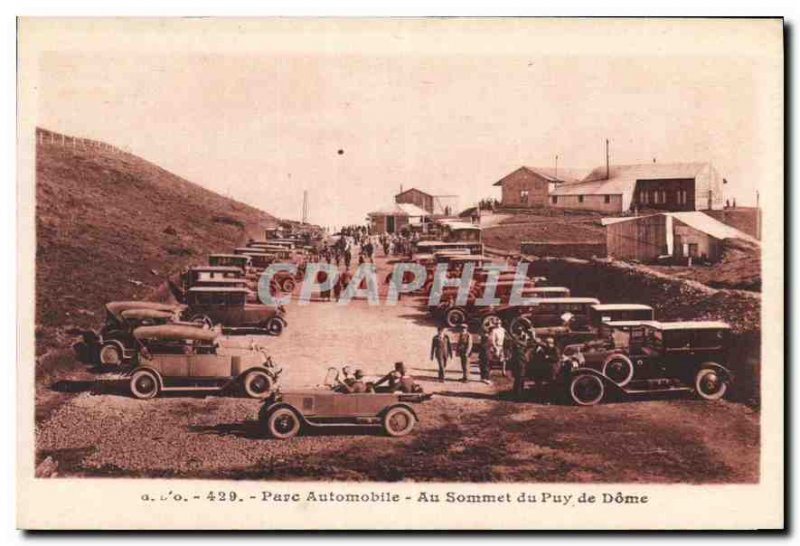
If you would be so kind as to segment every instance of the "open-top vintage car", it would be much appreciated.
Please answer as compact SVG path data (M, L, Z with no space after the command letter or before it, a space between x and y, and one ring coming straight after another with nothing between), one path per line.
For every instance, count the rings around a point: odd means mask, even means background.
M128 373L130 390L136 398L149 399L164 391L221 391L237 383L248 397L265 399L271 392L282 370L276 370L270 358L261 347L230 347L221 345L220 331L183 325L144 326L133 331L137 344L136 363Z
M279 439L288 439L298 434L302 428L349 427L382 427L385 433L394 437L405 436L411 432L419 419L412 405L430 399L431 395L421 392L410 393L392 392L376 392L372 389L365 393L344 393L338 390L336 381L331 379L330 372L323 387L314 389L283 391L277 390L266 400L259 413L259 421L270 436Z
M635 321L615 323L608 327L629 329L627 347L601 354L601 359L591 360L583 351L577 355L565 355L563 364L570 368L568 390L573 401L580 405L593 405L603 400L609 392L621 395L628 395L648 392L693 391L703 399L716 400L725 396L733 377L727 366L730 325L716 321L680 322ZM598 364L602 358L602 367L598 369Z
M88 361L98 363L103 366L118 366L130 361L135 353L135 341L132 333L134 329L140 326L164 324L178 321L184 306L180 305L145 301L114 301L106 304L105 322L99 331L84 331L82 335L81 350L87 351Z
M243 334L280 335L287 325L284 306L270 306L259 303L248 303L247 298L249 293L248 289L239 287L193 287L187 293L187 307L185 314L191 321L202 322L209 324L221 324L224 328L224 333L230 335Z

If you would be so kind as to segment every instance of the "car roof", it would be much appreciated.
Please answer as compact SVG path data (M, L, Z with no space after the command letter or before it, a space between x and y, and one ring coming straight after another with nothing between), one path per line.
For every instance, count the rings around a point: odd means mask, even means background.
M652 321L636 320L626 320L622 321L605 321L600 324L615 327L631 327L640 326L647 323Z
M569 291L569 288L560 286L541 286L537 287L530 287L525 289L535 292L560 292ZM592 307L597 307L596 305Z
M236 278L223 278L201 279L195 281L199 286L203 286L203 283L218 283L223 285L228 284L233 285L246 284L247 280L245 277L240 277Z
M650 305L640 304L615 303L613 304L598 304L591 307L594 309L600 311L627 310L651 310L653 309Z
M643 321L642 324L660 330L683 330L712 329L729 329L731 328L729 324L721 321L677 321L671 322L649 321Z
M158 302L144 301L114 301L112 302L108 302L105 306L108 311L118 317L124 311L132 309L150 309L173 312L184 307L179 304L171 304Z
M247 293L250 291L244 287L220 287L198 286L194 286L189 289L189 292L214 292L237 293Z
M238 258L236 259L246 258L247 256L240 254L217 253L216 253L214 254L209 254L209 257L213 257L234 258Z
M138 339L155 339L172 340L191 339L212 342L221 335L219 331L198 326L191 326L187 324L168 324L166 325L144 326L137 328L133 331L133 335Z
M198 266L194 266L190 267L190 271L199 271L222 272L234 272L239 273L241 272L241 268L234 266L219 266L203 265Z
M137 319L156 318L167 319L173 316L173 312L155 309L139 308L134 309L126 309L120 313L123 318L130 319Z
M588 303L597 304L600 302L596 298L580 297L562 297L560 298L552 298L540 299L539 303Z

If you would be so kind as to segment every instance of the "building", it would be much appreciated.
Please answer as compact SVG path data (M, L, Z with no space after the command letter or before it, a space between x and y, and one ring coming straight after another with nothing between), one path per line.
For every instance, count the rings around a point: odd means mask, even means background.
M657 213L644 216L609 218L605 218L601 221L606 228L606 246L608 256L613 258L651 262L661 257L670 256L678 260L690 257L717 261L722 255L722 240L731 238L740 239L759 245L756 239L745 233L719 221L700 211L678 212Z
M620 213L628 211L685 211L723 209L722 178L710 163L680 163L664 164L652 163L648 164L602 166L593 170L579 182L557 184L550 193L550 206L557 208L587 210L609 213Z
M559 169L522 166L493 184L501 187L501 204L505 207L521 208L532 207L543 207L548 205L550 193L555 184L577 182L587 173L572 169Z
M456 214L458 210L458 195L433 195L415 188L411 188L395 195L395 203L400 204L412 204L422 209L435 216L450 216Z
M427 223L429 223L431 214L427 211L413 204L402 203L402 204L395 203L384 208L368 213L368 218L371 229L371 233L375 234L388 233L398 233L404 228L425 231Z

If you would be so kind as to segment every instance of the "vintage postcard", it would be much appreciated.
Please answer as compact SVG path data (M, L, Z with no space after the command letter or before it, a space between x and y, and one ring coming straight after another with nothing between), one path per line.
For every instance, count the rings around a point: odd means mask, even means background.
M777 19L229 19L21 18L19 22L18 122L19 196L18 526L27 529L775 529L784 527L784 420L783 287L784 89L783 20Z

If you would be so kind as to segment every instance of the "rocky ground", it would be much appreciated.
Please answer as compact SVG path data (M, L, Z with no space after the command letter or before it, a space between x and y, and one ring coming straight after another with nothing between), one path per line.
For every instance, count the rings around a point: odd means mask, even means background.
M41 475L56 476L160 477L292 480L466 481L727 483L757 481L759 460L759 412L745 405L725 402L705 403L686 397L634 400L584 408L549 403L547 398L534 394L524 402L513 402L503 395L510 382L497 373L491 386L478 382L475 369L470 383L459 383L460 373L452 363L446 383L438 383L428 352L434 328L417 301L409 299L394 307L356 302L346 307L324 302L289 306L289 327L280 338L263 338L276 363L283 367L282 388L309 387L322 383L327 367L351 364L374 376L389 370L395 360L403 360L433 399L417 406L420 422L412 434L403 438L388 438L376 431L328 430L283 441L268 439L256 419L260 402L232 396L164 396L145 402L128 397L124 384L111 376L98 376L83 368L42 382L38 390L37 406L46 406L37 425L37 459Z

